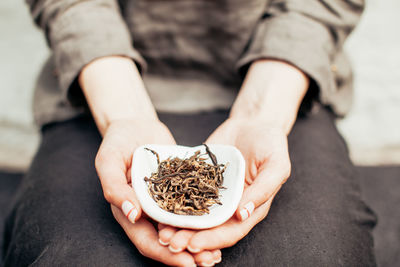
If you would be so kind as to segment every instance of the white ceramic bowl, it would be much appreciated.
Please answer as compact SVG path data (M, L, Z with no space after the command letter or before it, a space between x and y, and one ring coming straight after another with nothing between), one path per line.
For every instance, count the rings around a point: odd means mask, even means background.
M132 166L132 185L140 202L143 211L154 220L166 224L182 228L199 229L204 229L214 227L223 223L229 219L234 213L237 208L243 192L245 171L245 161L242 155L238 149L232 146L222 145L209 145L210 151L215 154L218 163L228 164L224 173L224 179L223 186L227 188L220 190L220 200L222 205L215 204L209 208L210 213L198 216L192 215L179 215L164 210L157 205L148 192L148 187L143 177L150 177L152 173L156 171L158 166L156 157L149 151L143 148L152 149L158 153L161 161L171 157L188 158L196 151L200 149L202 153L206 153L204 145L194 147L190 147L174 145L159 145L149 144L137 148L133 155Z

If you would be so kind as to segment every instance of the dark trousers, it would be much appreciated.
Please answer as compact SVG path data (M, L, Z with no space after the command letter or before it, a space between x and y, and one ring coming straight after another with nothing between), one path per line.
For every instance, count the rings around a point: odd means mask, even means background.
M333 115L324 108L319 107L310 114L298 119L289 137L289 145L292 164L292 175L275 198L269 215L244 238L233 247L222 250L222 266L375 266L371 231L376 222L375 216L361 199L358 181L345 144L335 127ZM29 171L21 184L8 220L5 235L5 266L106 266L152 266L158 263L141 256L112 216L108 203L104 200L101 187L94 166L94 160L101 138L90 116L82 116L69 121L47 125L43 128L42 143ZM213 130L226 119L228 112L220 111L192 115L160 114L161 120L169 126L179 144L196 145L202 143Z

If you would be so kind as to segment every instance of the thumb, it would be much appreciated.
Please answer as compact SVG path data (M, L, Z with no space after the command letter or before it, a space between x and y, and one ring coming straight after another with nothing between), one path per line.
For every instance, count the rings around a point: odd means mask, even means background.
M288 159L288 162L281 161L279 164L271 162L263 168L262 166L260 171L252 184L245 189L241 200L239 204L238 208L235 213L236 217L241 221L243 221L250 217L254 210L255 209L267 201L272 197L279 191L281 187L286 181L290 175L290 163Z
M113 153L107 154L104 153L100 150L96 157L95 166L102 185L104 197L109 203L122 210L123 213L132 224L140 218L142 211L139 202L133 189L130 185L128 185L126 174L126 168L123 160Z

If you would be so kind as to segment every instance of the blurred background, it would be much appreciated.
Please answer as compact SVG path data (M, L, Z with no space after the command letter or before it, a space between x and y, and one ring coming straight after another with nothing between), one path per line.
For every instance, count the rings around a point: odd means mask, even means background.
M398 28L400 21L398 14L400 10L400 0L369 0L363 17L358 27L348 40L346 49L353 63L355 75L355 99L353 110L344 120L338 121L338 125L350 148L351 155L354 162L359 165L384 165L400 163L400 32ZM33 24L27 8L23 0L1 0L0 5L0 30L1 34L0 51L0 168L25 171L38 144L38 136L33 124L31 110L31 102L34 83L39 70L49 52L42 34Z
M346 118L336 122L349 146L352 160L359 168L360 176L365 177L362 181L365 197L378 214L389 217L378 224L376 236L377 255L380 266L394 266L400 262L400 213L398 209L400 202L400 124L400 16L400 0L367 0L367 6L359 26L349 38L345 48L353 64L355 76L355 100L352 111ZM28 167L39 141L38 131L34 125L31 110L33 90L36 77L49 52L42 34L33 24L27 8L23 0L1 0L0 5L0 145L0 200L6 203L13 192L9 184L16 185L21 175ZM390 214L399 214L394 219ZM0 217L5 215L0 213Z

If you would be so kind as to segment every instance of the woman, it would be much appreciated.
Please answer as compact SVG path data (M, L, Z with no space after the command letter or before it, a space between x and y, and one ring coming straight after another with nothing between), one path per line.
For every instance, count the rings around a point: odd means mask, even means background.
M317 265L327 266L348 265L375 266L371 233L375 217L361 200L357 180L344 143L334 125L334 115L344 115L349 108L351 92L351 72L342 51L343 43L362 13L363 1L316 0L310 1L238 0L132 1L89 0L37 1L28 1L35 20L44 30L53 53L39 79L35 99L35 117L42 128L42 144L16 198L13 211L7 222L5 266L35 265L138 266L160 263L182 266L211 266L220 262L226 266ZM185 143L196 144L204 142L235 145L246 158L246 187L235 215L221 226L201 231L178 229L151 221L142 211L130 184L130 165L132 154L136 147L147 143L175 144L171 131ZM111 206L112 214L119 225L112 218L103 196Z

